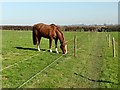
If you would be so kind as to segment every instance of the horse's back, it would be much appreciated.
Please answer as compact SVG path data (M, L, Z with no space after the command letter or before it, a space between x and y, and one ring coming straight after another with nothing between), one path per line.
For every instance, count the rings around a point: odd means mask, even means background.
M54 39L56 35L55 30L51 25L47 25L42 23L38 23L40 24L35 24L33 27L38 31L39 35L39 36L47 38L53 37Z
M35 24L33 27L37 30L39 30L41 27L45 25L46 24L40 23L39 24Z

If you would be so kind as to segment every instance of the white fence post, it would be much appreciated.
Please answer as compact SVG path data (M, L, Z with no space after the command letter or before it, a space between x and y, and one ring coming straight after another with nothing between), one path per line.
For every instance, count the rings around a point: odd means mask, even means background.
M113 57L116 57L115 52L115 40L113 36L112 41L112 45L113 53Z

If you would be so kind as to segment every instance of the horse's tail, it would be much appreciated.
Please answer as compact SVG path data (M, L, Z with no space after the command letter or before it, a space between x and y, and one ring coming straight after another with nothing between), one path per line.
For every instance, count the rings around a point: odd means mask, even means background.
M36 45L37 43L37 31L34 25L33 27L33 34L32 32L33 36L33 44Z

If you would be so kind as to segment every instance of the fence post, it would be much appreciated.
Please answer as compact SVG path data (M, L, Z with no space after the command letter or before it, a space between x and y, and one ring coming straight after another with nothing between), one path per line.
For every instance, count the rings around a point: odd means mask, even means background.
M113 57L116 57L115 52L115 40L113 36L112 41L112 45L113 53Z
M110 47L110 33L108 36L108 47Z
M75 34L74 36L74 57L76 57L76 46L77 42L76 38L77 38Z

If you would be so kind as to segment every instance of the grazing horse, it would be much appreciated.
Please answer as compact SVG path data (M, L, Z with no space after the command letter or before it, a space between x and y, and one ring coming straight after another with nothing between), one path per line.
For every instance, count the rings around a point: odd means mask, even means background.
M39 52L40 50L39 46L41 38L42 37L49 39L49 46L50 52L52 52L52 48L51 50L52 45L52 41L54 38L55 42L56 53L58 53L57 44L59 38L59 40L61 45L60 46L61 49L64 55L65 54L67 53L67 45L65 41L63 33L59 30L59 27L54 24L48 25L41 23L37 24L36 23L33 27L33 43L35 46L36 44Z

